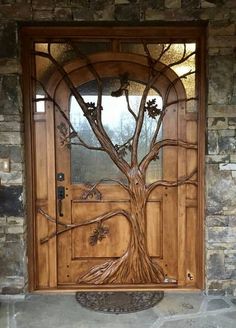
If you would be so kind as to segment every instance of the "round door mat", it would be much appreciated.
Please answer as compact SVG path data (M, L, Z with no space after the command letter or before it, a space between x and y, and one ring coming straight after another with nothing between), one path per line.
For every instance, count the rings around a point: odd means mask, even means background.
M161 301L164 296L164 292L160 291L153 292L76 292L76 299L80 305L88 309L89 309L106 313L113 313L117 314L122 313L130 313L144 310L150 308L154 306Z

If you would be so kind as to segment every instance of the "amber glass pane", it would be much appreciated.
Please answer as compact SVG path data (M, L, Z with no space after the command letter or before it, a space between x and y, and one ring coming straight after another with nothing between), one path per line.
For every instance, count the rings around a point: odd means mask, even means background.
M136 121L128 110L125 96L117 97L111 97L110 93L119 87L119 79L103 79L103 91L102 104L103 108L102 113L102 123L113 144L119 147L127 142L132 136L134 132ZM71 146L71 179L72 183L92 183L102 179L114 179L122 181L126 180L124 176L105 152L90 150L76 144L78 138L73 138ZM70 103L70 119L76 130L84 141L91 146L99 147L100 145L89 124L80 107L73 96ZM158 118L154 119L150 118L146 112L144 120L143 127L141 133L138 151L140 160L145 156L149 149L151 140L157 123ZM131 80L129 90L129 103L133 111L137 114L139 110L139 106L142 95L145 86ZM79 90L86 102L97 103L97 96L96 83L93 81L80 86ZM147 184L161 177L161 160L152 163L147 173ZM147 100L156 99L160 108L162 105L162 99L156 91L151 90ZM124 155L125 160L130 164L130 152L127 148Z
M159 61L167 65L180 77L184 76L187 73L191 72L195 72L196 68L196 55L195 57L196 43L180 43L168 44L146 43L146 51L144 45L140 43L124 42L126 43L121 43L121 47L122 51L126 52L135 53L147 56L149 51L149 54L154 60L159 58ZM195 73L182 78L181 80L185 88L187 98L192 98L196 97L196 75ZM196 111L196 101L192 100L187 102L187 111ZM163 46L167 50L162 56ZM187 59L183 61L183 57Z

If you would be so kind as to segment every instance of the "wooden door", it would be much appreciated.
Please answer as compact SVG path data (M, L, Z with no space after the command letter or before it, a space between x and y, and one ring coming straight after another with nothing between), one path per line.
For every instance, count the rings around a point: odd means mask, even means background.
M147 289L184 287L193 288L200 287L202 283L201 249L196 246L202 241L201 222L199 207L201 199L198 187L202 180L199 176L199 145L198 107L199 95L196 88L196 72L182 65L196 66L196 43L159 44L159 53L153 50L153 42L142 42L143 53L131 51L126 40L122 48L122 41L114 40L111 49L82 54L78 45L72 47L76 55L62 63L53 52L53 41L46 43L46 50L42 51L43 46L36 44L34 54L36 58L36 90L34 120L34 132L36 197L35 253L37 261L37 288L116 289ZM45 59L54 65L48 68L50 74L41 78L39 73ZM168 52L171 47L178 53L174 60ZM45 110L36 110L41 101ZM41 90L42 96L37 96L37 88ZM134 43L134 49L140 49Z

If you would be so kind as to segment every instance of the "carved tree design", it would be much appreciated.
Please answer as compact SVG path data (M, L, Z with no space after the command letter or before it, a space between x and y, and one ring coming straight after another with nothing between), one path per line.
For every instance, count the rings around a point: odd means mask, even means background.
M59 133L61 130L62 146L72 143L91 150L106 152L114 163L127 179L128 184L113 180L128 192L130 199L130 212L123 210L115 210L94 218L90 218L84 223L67 225L51 217L40 208L39 212L49 220L61 225L63 229L50 235L42 240L41 243L47 242L51 238L73 229L97 223L98 227L89 241L95 245L98 239L103 239L109 230L102 224L106 221L111 219L118 214L124 216L129 222L131 234L127 250L121 257L93 267L86 273L78 279L78 283L91 284L109 284L158 283L163 282L165 276L162 268L157 264L153 262L148 253L145 233L146 207L149 195L158 186L176 187L185 184L197 184L194 176L198 171L193 171L190 175L182 177L177 181L170 181L160 180L149 185L145 183L146 172L151 161L156 160L161 149L165 147L182 147L186 149L197 149L197 145L189 143L183 140L164 139L158 141L157 139L164 118L170 105L197 99L196 98L180 99L173 101L169 101L169 94L179 81L196 72L190 71L180 76L170 83L167 89L162 108L158 108L155 98L147 100L148 95L150 90L167 69L186 61L196 53L194 52L187 55L185 44L182 57L168 66L163 65L161 70L156 69L158 64L172 44L163 47L157 59L152 57L147 45L143 43L148 65L149 77L142 95L138 111L134 111L130 106L129 95L129 72L120 76L120 89L112 91L112 96L117 97L124 96L127 104L127 109L135 120L135 129L131 138L121 145L113 144L102 123L102 95L103 83L98 73L87 56L82 55L73 42L68 41L76 52L78 57L85 61L97 84L97 103L86 103L78 90L63 67L51 54L51 46L49 41L48 52L34 51L34 55L46 58L52 63L79 104L94 134L100 143L99 147L92 146L85 142L76 130L64 110L48 92L46 86L41 81L36 81L44 91L45 95L43 99L52 102L68 125L68 130L63 125L58 127ZM151 120L156 120L156 127L151 140L149 151L140 162L138 158L138 146L145 115ZM89 187L86 196L94 194L99 184L106 180L102 180ZM130 163L123 158L128 151L131 155ZM41 99L34 99L35 103Z

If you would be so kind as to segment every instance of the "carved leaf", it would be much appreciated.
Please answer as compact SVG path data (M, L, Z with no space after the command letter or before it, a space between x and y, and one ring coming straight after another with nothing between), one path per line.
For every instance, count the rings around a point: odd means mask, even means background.
M145 111L147 111L149 116L150 117L154 119L155 119L155 117L159 115L161 113L161 109L158 108L156 103L156 99L154 97L154 99L147 101L145 108Z
M107 226L103 226L100 222L95 230L94 228L93 234L89 237L89 243L91 246L95 246L98 242L99 240L100 242L106 237L109 232L109 228Z
M92 118L93 120L97 119L97 108L94 102L88 102L87 104L86 102L87 108L86 116L88 116Z
M68 129L65 123L63 122L61 122L57 127L58 131L60 132L61 136L66 137L68 133Z

